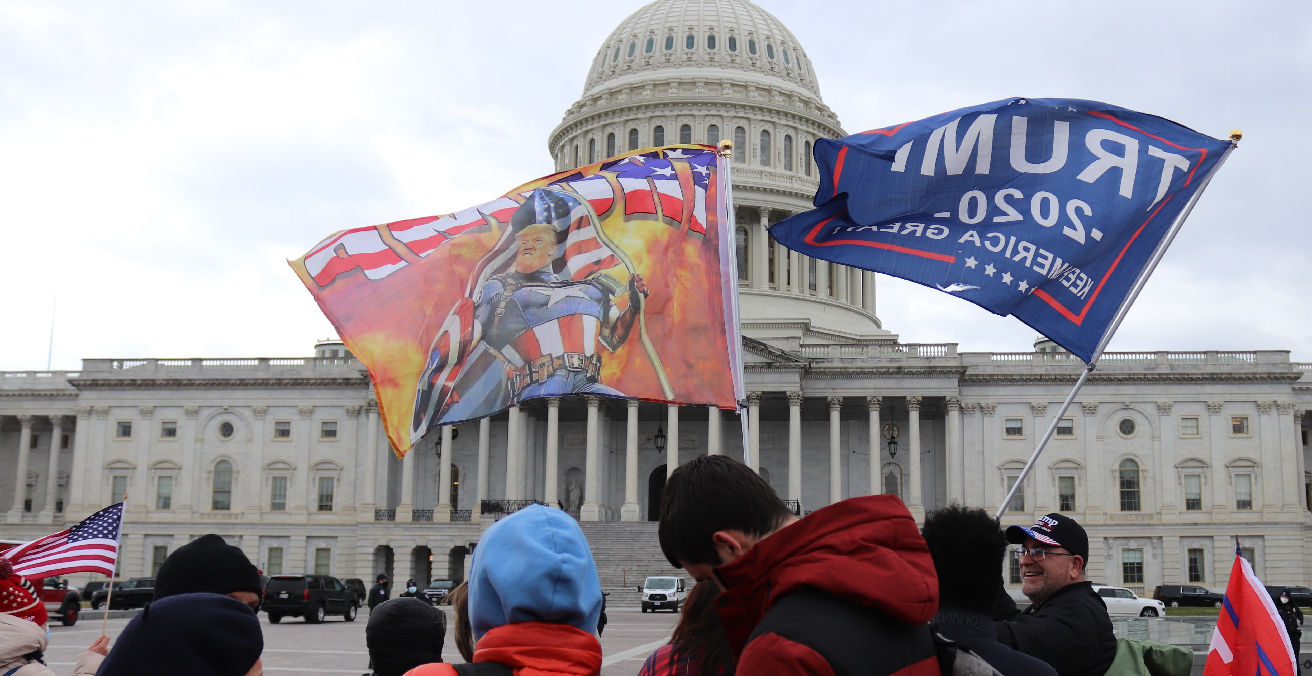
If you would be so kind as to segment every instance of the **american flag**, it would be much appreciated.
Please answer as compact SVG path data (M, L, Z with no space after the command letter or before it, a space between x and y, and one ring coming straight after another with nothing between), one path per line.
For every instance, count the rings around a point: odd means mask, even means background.
M80 572L100 573L112 576L116 565L122 522L123 504L119 503L103 509L70 528L12 548L0 554L4 558L9 560L15 573L31 578L51 577Z

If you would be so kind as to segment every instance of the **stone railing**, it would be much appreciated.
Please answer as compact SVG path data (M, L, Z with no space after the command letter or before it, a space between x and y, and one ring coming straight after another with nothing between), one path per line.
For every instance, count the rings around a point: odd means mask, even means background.
M69 378L75 378L80 374L76 372L64 371L7 371L0 373L0 390L25 389L57 389L71 387L68 381Z
M957 343L935 344L878 343L869 344L806 344L800 346L800 356L807 358L906 358L957 357Z
M206 359L202 358L178 359L151 358L139 359L84 359L83 377L105 374L141 375L148 374L167 376L189 375L202 373L263 372L279 373L331 370L361 369L363 365L353 358L326 358L307 357L303 358L240 358Z
M396 521L396 509L392 508L378 508L374 510L374 521Z
M1288 359L1282 351L1257 352L1209 351L1187 352L1153 351L1149 352L1104 352L1099 361L1099 365L1235 364L1283 363ZM1066 352L1015 352L1011 353L984 353L992 364L1051 364L1078 365L1083 363L1077 356Z

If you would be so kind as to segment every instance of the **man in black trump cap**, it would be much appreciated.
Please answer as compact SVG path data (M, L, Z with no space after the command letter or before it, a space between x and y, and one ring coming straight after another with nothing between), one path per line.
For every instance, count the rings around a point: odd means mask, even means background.
M233 598L255 609L259 607L263 591L259 571L239 548L228 544L217 534L207 534L177 549L164 560L156 576L153 594L154 600L176 595L200 592L222 594Z
M1052 513L1042 517L1031 527L1011 526L1006 531L1007 541L1021 545L1022 592L1033 602L1028 609L1010 620L997 623L997 638L999 642L1047 662L1062 676L1103 676L1116 656L1116 641L1105 604L1095 592L1086 577L1088 554L1088 537L1082 526L1065 515Z

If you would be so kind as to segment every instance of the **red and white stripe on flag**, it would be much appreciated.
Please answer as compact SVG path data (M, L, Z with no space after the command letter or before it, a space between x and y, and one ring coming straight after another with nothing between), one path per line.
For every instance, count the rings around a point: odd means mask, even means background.
M408 264L385 243L375 227L370 226L341 232L320 243L303 259L306 269L320 287L326 286L339 276L360 269L371 280L381 279Z
M1296 663L1291 644L1273 601L1247 561L1237 555L1210 646L1203 676L1297 676Z
M115 569L121 532L122 503L103 509L70 528L17 546L3 552L0 556L9 560L15 572L27 578L51 577L81 572L101 573L112 577Z

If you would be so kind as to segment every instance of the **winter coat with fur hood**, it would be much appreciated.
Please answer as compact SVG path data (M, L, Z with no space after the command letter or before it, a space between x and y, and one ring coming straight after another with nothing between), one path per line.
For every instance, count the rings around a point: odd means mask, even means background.
M48 646L48 639L45 629L31 621L0 613L0 674L5 674L16 667L21 667L11 676L55 676L55 673L44 664L36 660L34 654L44 653ZM104 656L86 650L78 658L74 672L75 676L94 676Z

